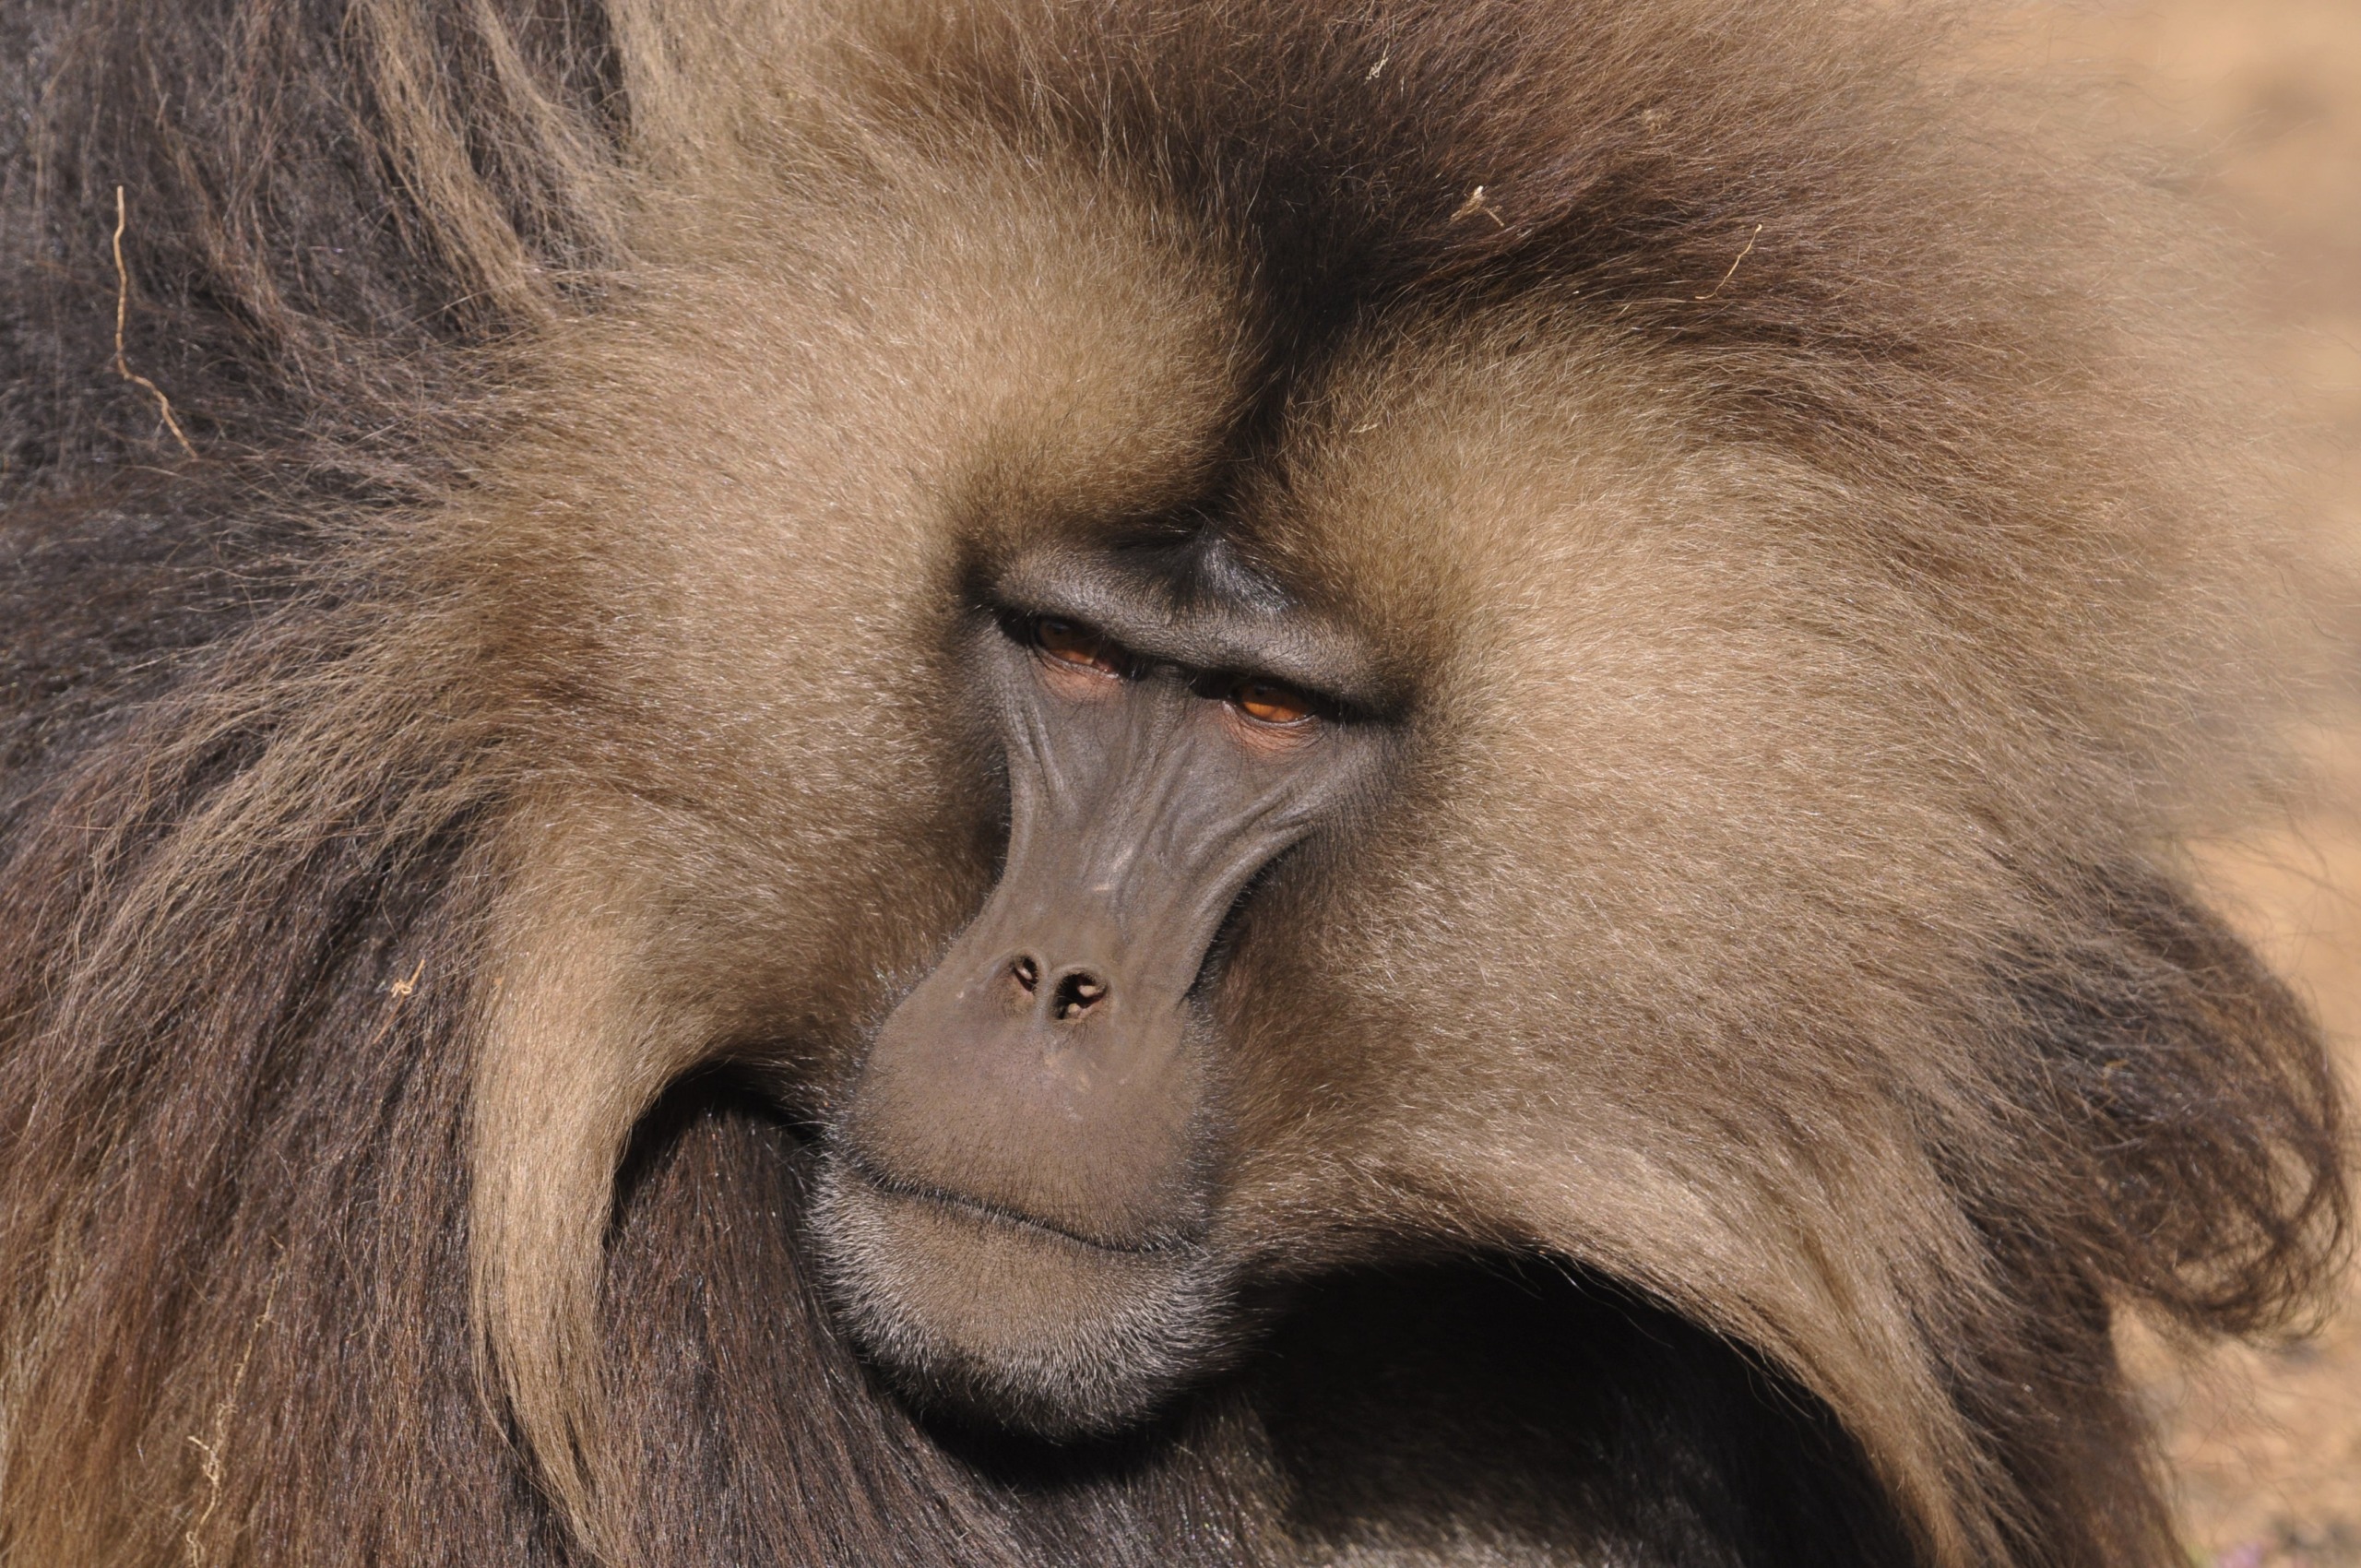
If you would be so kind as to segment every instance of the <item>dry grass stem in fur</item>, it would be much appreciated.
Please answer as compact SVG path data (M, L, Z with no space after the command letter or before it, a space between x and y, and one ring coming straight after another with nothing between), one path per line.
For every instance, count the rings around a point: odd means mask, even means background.
M187 456L196 457L196 451L179 424L167 396L153 381L130 370L125 357L124 338L128 299L128 274L124 263L122 244L126 220L124 188L118 184L114 191L116 213L112 246L118 284L114 327L114 366L119 376L146 389L154 397L164 424Z
M1716 297L1735 276L1739 266L1751 252L1764 227L1763 223L1757 223L1738 255L1712 290L1694 298L1701 303Z

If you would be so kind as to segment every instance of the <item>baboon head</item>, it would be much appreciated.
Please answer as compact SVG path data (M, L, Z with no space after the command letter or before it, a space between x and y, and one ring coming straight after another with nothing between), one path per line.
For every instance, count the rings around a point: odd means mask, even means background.
M1448 203L1371 274L1329 269L1365 213L1306 187L1299 223L1156 161L1111 169L1061 125L923 85L1009 68L979 37L883 42L834 101L933 104L844 150L757 150L670 200L647 277L551 355L527 427L456 534L459 570L540 683L543 802L522 814L479 1108L483 1288L523 1404L579 1384L557 1325L583 1318L617 1151L662 1085L719 1062L760 1083L808 1127L823 1172L806 1225L845 1327L908 1396L954 1420L1068 1438L1132 1425L1232 1360L1294 1282L1366 1260L1507 1251L1597 1268L1793 1368L1904 1475L1951 1463L1916 1415L1953 1400L1935 1343L1964 1336L1993 1272L2048 1265L1994 1254L1996 1216L2117 1188L2100 1162L2057 1184L2058 1127L2119 1103L2051 1077L2033 1039L2091 1039L2094 997L2158 982L2157 942L2226 944L2130 826L2154 816L2131 780L2184 743L2165 670L2202 656L2171 615L2173 552L2142 552L2121 596L2065 588L2122 576L2114 493L2164 457L2130 439L2104 456L2019 395L2025 364L2082 362L2100 343L1996 308L1975 327L2012 347L1942 360L1980 391L1929 403L1910 388L1940 349L1916 327L1914 368L1869 376L1691 321L1793 305L1833 244L1722 225L1655 334Z

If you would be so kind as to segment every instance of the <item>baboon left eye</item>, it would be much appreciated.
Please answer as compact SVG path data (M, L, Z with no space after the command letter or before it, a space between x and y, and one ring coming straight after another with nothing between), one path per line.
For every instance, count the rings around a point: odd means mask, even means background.
M1093 670L1103 674L1119 675L1124 672L1119 650L1104 637L1081 624L1046 616L1032 623L1033 645L1045 656L1059 662Z
M1234 685L1227 695L1230 704L1248 718L1263 724L1280 725L1295 724L1311 718L1313 712L1312 701L1303 694L1280 683L1261 680L1245 680Z

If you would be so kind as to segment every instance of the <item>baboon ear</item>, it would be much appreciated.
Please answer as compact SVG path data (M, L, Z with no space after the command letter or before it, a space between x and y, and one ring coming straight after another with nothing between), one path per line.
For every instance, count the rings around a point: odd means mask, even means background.
M2172 876L2145 867L2093 875L2045 900L2063 917L2011 977L2018 1029L2033 1036L2025 1059L2033 1124L2058 1144L2025 1162L2051 1191L2014 1194L2034 1204L2053 1236L2079 1238L2093 1281L2145 1301L2192 1326L2236 1334L2282 1324L2319 1301L2335 1278L2349 1220L2339 1091L2322 1039L2308 1010L2215 913Z

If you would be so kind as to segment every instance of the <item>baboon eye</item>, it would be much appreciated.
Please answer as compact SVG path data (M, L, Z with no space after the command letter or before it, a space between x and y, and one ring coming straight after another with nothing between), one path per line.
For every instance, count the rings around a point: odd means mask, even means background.
M1058 618L1047 617L1034 621L1032 639L1036 647L1048 658L1109 675L1120 675L1124 671L1116 648L1107 639L1080 624Z
M1314 710L1311 698L1292 688L1274 682L1252 679L1240 682L1227 694L1228 702L1245 716L1262 724L1292 725L1310 718Z

